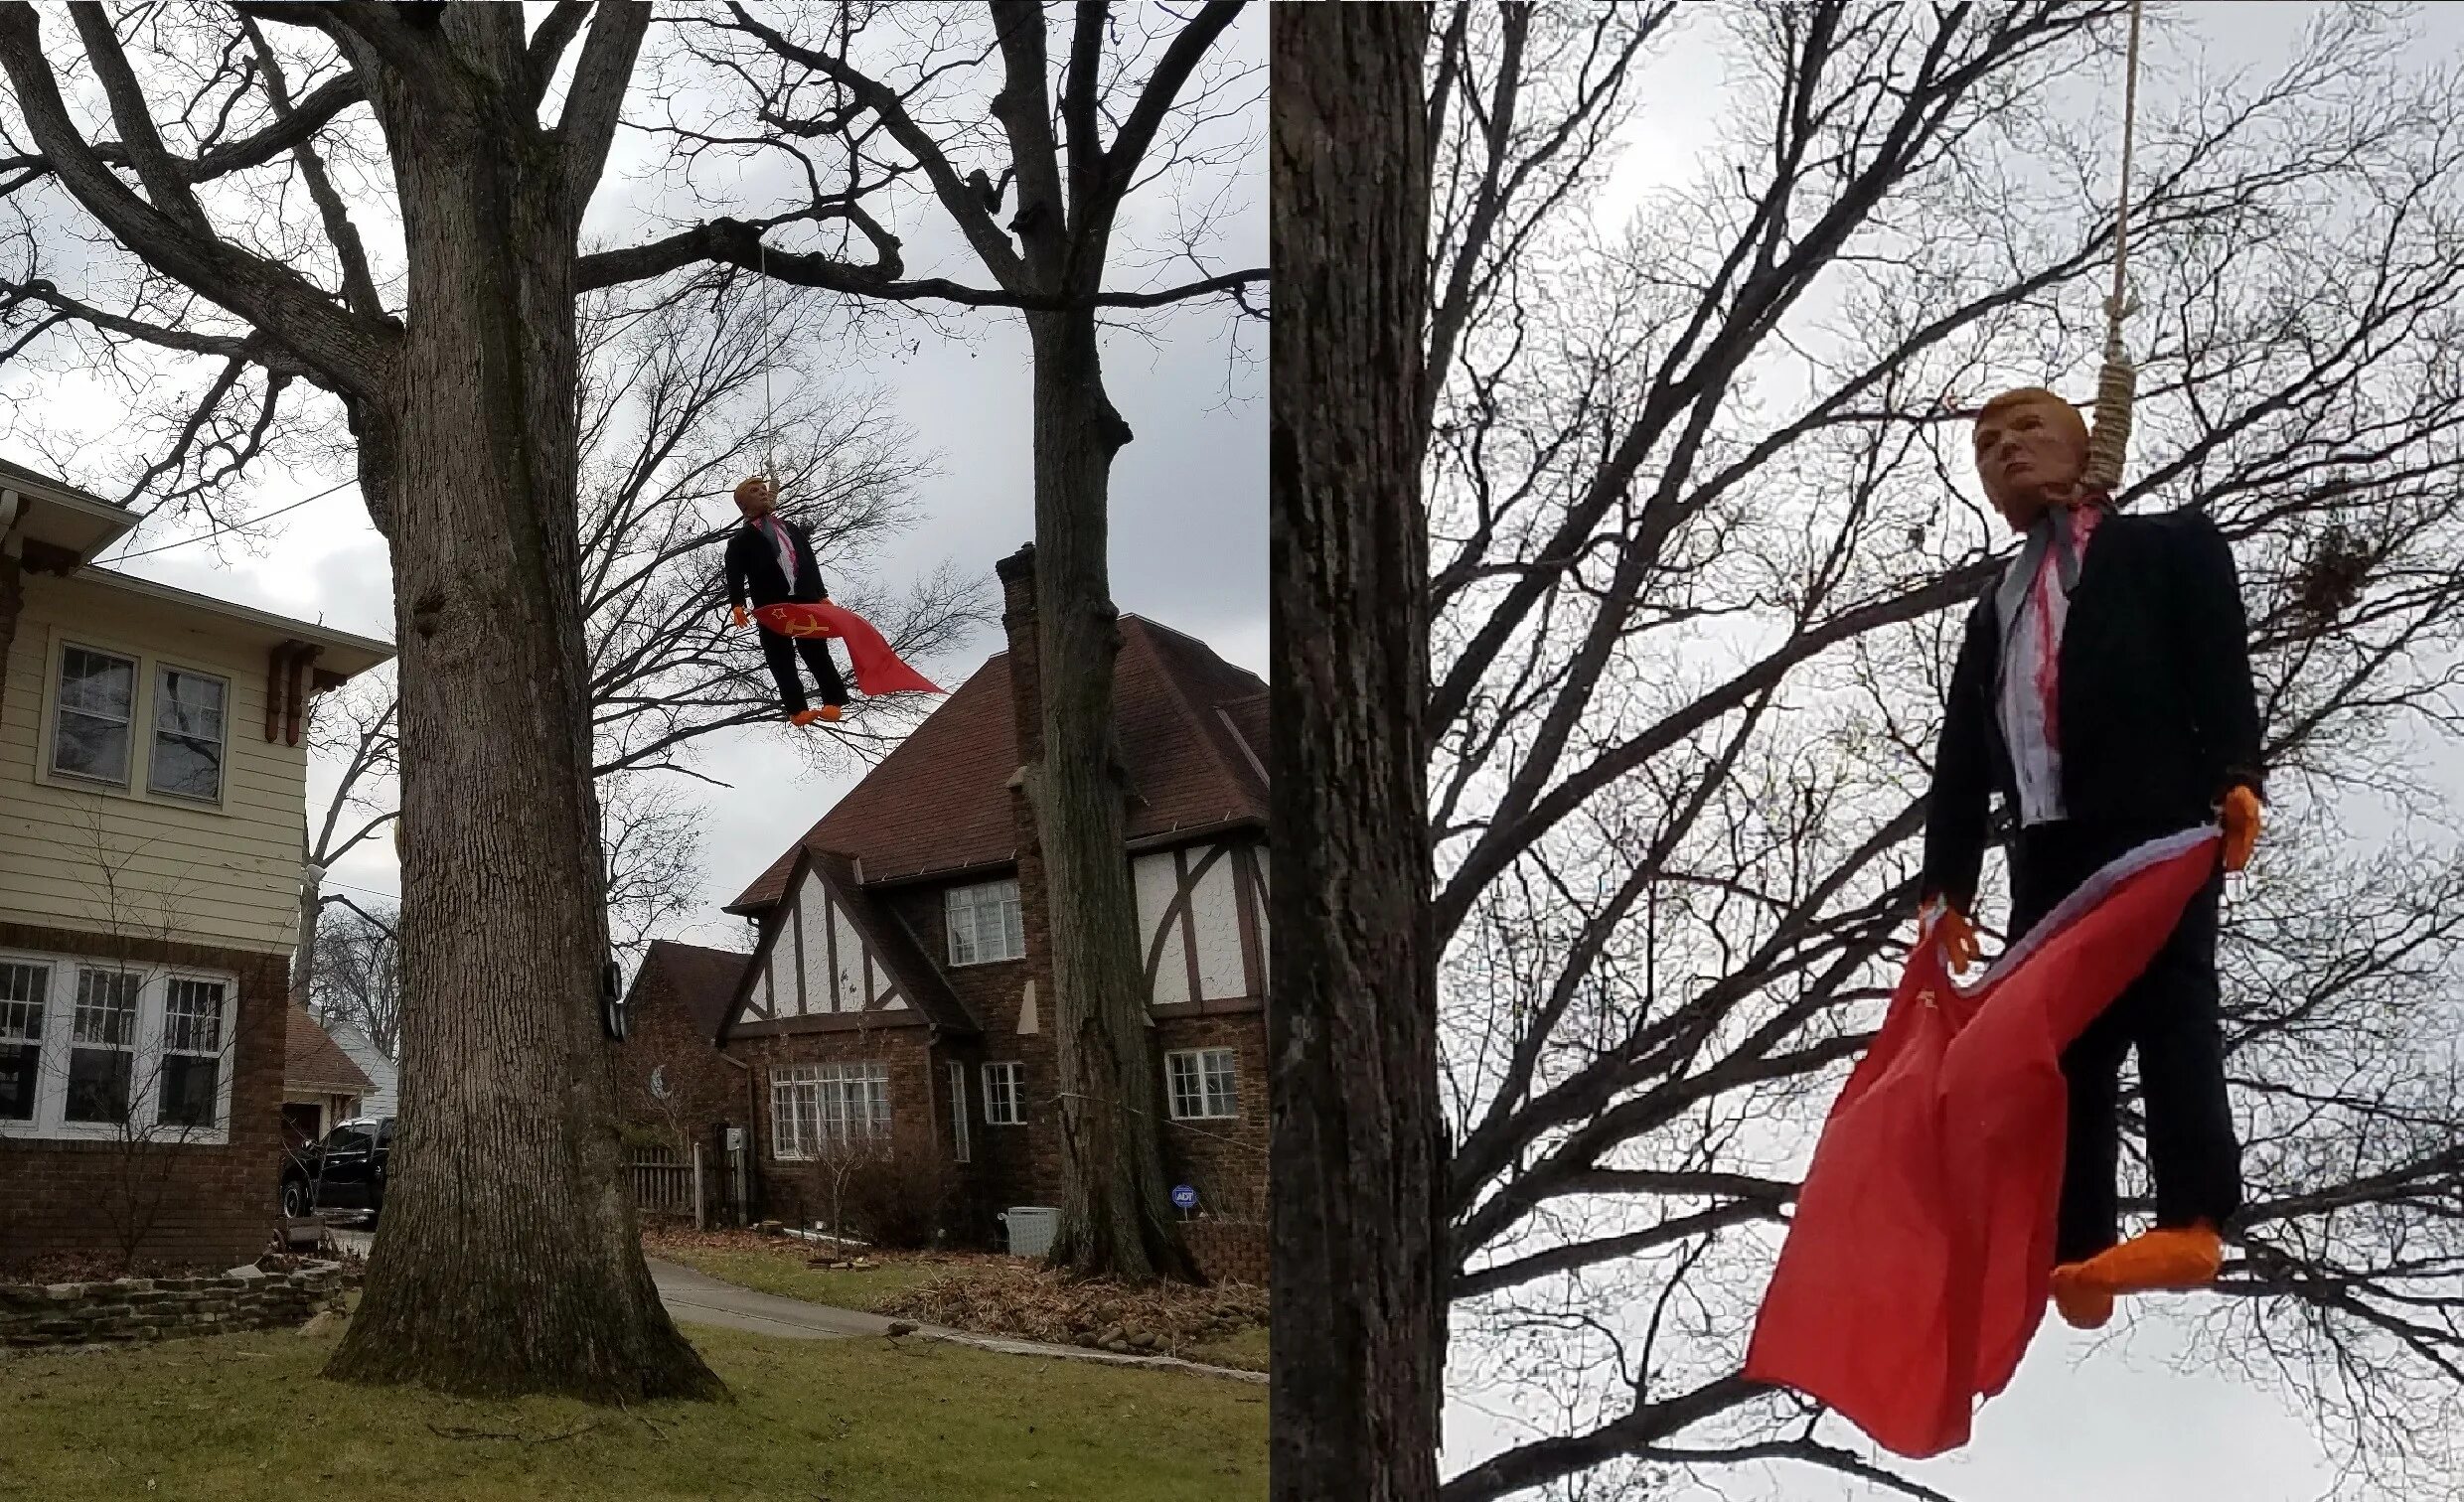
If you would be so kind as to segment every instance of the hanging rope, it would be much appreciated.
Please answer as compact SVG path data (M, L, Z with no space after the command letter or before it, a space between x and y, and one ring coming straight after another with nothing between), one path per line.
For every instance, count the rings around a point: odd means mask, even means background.
M775 472L775 433L771 376L773 363L766 350L763 355L763 367L765 410L763 427L764 459L762 474L774 505L777 499L777 484ZM771 338L771 290L766 268L766 233L757 240L762 320L758 337L765 341Z
M2122 145L2111 293L2106 300L2107 329L2083 482L2088 489L2109 494L2118 488L2131 433L2135 373L2125 354L2122 338L2122 321L2135 310L2128 293L2127 262L2131 178L2141 42L2141 0L2132 0L2127 48Z

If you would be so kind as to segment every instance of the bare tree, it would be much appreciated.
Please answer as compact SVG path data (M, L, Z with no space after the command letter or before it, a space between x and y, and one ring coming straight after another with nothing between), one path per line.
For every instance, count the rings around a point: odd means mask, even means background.
M580 525L595 771L607 799L615 778L645 790L635 802L660 803L660 784L705 777L694 764L693 743L714 732L770 724L824 763L877 755L916 720L921 700L859 698L828 733L788 730L753 633L729 629L719 552L737 521L729 493L746 473L772 473L781 484L782 514L808 527L834 597L869 618L901 654L922 661L954 646L988 618L978 581L962 580L948 563L896 595L869 583L881 551L918 521L910 489L932 471L881 394L853 386L832 369L866 319L862 305L815 288L771 288L735 268L717 266L675 285L617 286L581 299L578 337L582 348Z
M1875 1024L1910 919L1923 791L1960 610L1999 570L2009 538L1968 484L1965 414L1993 388L2052 379L2084 388L2112 229L2113 126L2079 86L2112 65L2121 5L2035 3L1926 9L1837 2L1717 9L1676 37L1671 6L1447 7L1431 37L1426 84L1437 174L1426 345L1433 642L1429 828L1437 863L1444 1078L1456 1144L1445 1197L1455 1371L1487 1392L1522 1392L1531 1429L1445 1484L1453 1502L1532 1491L1584 1496L1742 1461L1798 1462L1926 1497L1805 1403L1738 1376L1752 1311L1822 1110ZM2251 1192L2219 1292L2200 1315L2200 1356L2304 1394L2355 1475L2413 1492L2464 1392L2464 1151L2456 1040L2456 851L2445 789L2420 771L2457 725L2453 662L2464 624L2464 386L2449 356L2464 307L2464 165L2452 138L2454 81L2409 63L2406 18L2358 8L2324 15L2278 69L2144 92L2131 244L2143 392L2126 506L2204 510L2234 544L2249 605L2277 811L2227 930L2229 1036ZM1707 55L1741 71L1704 160L1619 213L1612 173L1657 69L1702 72Z
M366 922L379 923L390 937L391 919L376 920L341 891L326 891L325 875L336 863L368 841L391 830L398 816L389 785L398 774L397 699L390 671L380 669L318 698L310 707L306 735L310 759L336 766L337 783L323 815L303 825L302 877L291 990L293 1004L307 1005L320 994L319 952L325 929L323 914L328 907L348 908Z
M627 300L620 288L582 301L582 565L589 583L584 629L593 664L594 768L601 799L611 950L626 965L689 909L697 879L697 819L676 784L712 781L695 766L693 744L709 734L784 721L752 636L727 630L716 555L733 516L726 497L735 478L755 467L775 470L788 498L785 512L813 529L817 549L840 578L861 580L884 542L915 520L905 489L927 471L880 401L831 379L814 353L832 347L823 296L797 288L765 309L749 279L724 271L658 295ZM346 892L322 890L322 874L396 819L396 702L389 672L357 678L311 717L311 751L337 778L326 811L308 832L295 997L314 991L318 909L355 906ZM843 590L904 654L927 659L984 616L947 566L894 601L861 586ZM818 758L868 756L915 716L912 706L860 700L829 735L795 732L796 743ZM755 404L756 393L775 379L785 392Z
M404 950L403 1119L387 1239L331 1375L469 1392L561 1391L603 1401L716 1394L719 1385L667 1318L640 1253L600 1052L596 993L608 940L581 532L580 295L723 264L814 287L889 299L1073 309L1138 298L1075 281L977 289L945 278L907 279L897 247L862 202L880 180L811 181L809 201L759 225L720 217L644 242L584 252L581 239L652 18L648 5L558 4L528 35L518 7L236 4L172 11L70 6L74 46L46 45L43 15L28 4L0 7L0 59L14 111L1 193L21 222L20 264L0 284L14 342L108 367L132 344L212 362L217 372L130 479L129 495L215 514L303 403L348 424L362 497L390 549L400 658ZM130 253L99 302L62 290L41 256L56 219ZM866 235L857 257L768 246L770 230L845 225ZM1170 113L1169 89L1136 119L1150 137Z
M1443 1340L1439 1209L1446 1151L1437 1088L1435 959L1429 924L1430 854L1423 822L1427 749L1415 707L1427 696L1426 517L1420 494L1430 159L1421 79L1429 7L1285 7L1274 15L1275 231L1287 329L1277 340L1273 436L1277 868L1273 927L1278 999L1269 1019L1275 1163L1273 1287L1279 1323L1310 1334L1274 1345L1274 1489L1281 1498L1424 1499L1435 1491Z
M321 1021L356 1026L388 1061L398 1061L401 1017L400 950L397 931L398 907L376 901L368 907L343 899L320 914L317 961L311 1002Z
M1111 599L1107 547L1111 462L1133 435L1104 387L1099 335L1105 309L1154 308L1245 292L1264 270L1218 271L1205 257L1217 204L1182 198L1170 247L1150 260L1189 262L1195 279L1138 294L1107 291L1109 267L1141 191L1245 152L1246 131L1208 143L1258 97L1262 75L1209 57L1242 7L1238 0L1123 14L1100 2L1076 5L1066 51L1051 58L1044 7L1010 0L990 5L990 38L953 26L952 12L845 3L805 8L781 28L730 2L727 19L706 18L708 56L767 71L765 93L738 128L690 131L694 151L751 140L793 164L800 181L822 171L823 154L844 152L847 185L916 178L1000 291L973 300L1023 309L1033 360L1036 648L1042 714L1040 745L1020 749L1046 876L1053 958L1064 1188L1052 1262L1087 1276L1196 1277L1166 1198L1131 878L1122 854L1127 814L1112 700L1119 615ZM892 256L900 242L877 221L851 209L840 225ZM772 257L771 274L803 280Z

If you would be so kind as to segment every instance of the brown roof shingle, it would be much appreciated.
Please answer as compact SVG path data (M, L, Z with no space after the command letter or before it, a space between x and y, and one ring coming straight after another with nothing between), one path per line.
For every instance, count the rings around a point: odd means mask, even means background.
M294 1004L287 1007L284 1084L286 1088L329 1094L364 1096L375 1093L377 1086L302 1006Z
M1008 782L1017 765L1006 652L994 657L735 899L728 912L758 911L780 900L799 852L808 847L860 859L864 884L1006 862L1016 856ZM1200 641L1135 616L1124 616L1115 686L1116 722L1131 789L1128 837L1137 840L1187 828L1267 818L1265 763L1266 686L1256 676L1221 660Z
M667 941L653 941L634 981L636 989L657 966L684 1007L698 1036L714 1042L731 1001L753 957L748 954Z

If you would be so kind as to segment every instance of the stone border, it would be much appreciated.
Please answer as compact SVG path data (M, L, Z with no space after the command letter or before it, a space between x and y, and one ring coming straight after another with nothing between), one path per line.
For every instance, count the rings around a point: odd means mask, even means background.
M270 1274L248 1265L225 1275L52 1284L0 1283L0 1347L12 1349L118 1344L258 1329L297 1327L339 1296L347 1282L340 1263L317 1263L288 1274Z

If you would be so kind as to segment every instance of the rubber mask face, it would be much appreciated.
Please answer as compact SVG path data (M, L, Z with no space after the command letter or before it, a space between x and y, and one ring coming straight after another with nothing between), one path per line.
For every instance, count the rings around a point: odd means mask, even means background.
M740 483L734 491L734 501L745 520L754 521L774 510L773 501L766 483L757 477Z
M2049 393L1989 406L1974 429L1974 457L1986 495L2015 530L2025 530L2049 506L2076 498L2085 463L2087 445L2083 422L2069 405Z

